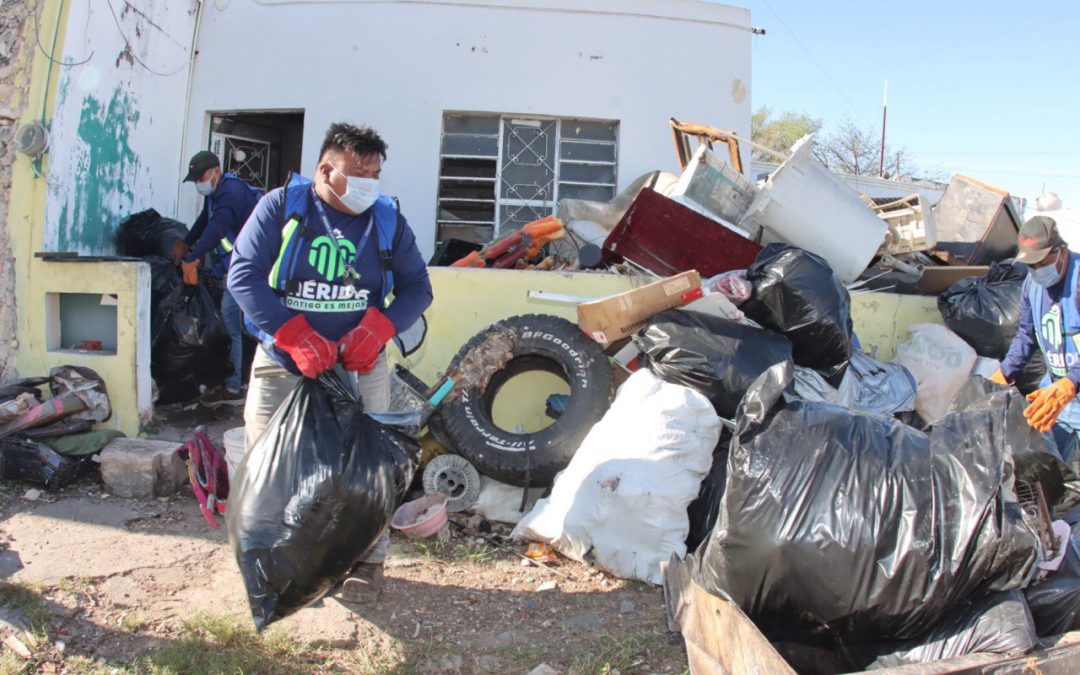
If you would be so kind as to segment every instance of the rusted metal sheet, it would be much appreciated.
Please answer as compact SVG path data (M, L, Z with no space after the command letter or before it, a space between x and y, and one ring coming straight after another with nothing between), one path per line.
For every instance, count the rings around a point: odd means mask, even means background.
M1009 192L958 174L951 181L941 199L932 210L937 231L937 248L946 252L961 265L983 265L1014 256L1017 251L1017 238L1021 220L1014 207Z
M711 219L650 189L643 189L603 244L605 250L661 276L667 276L695 269L705 277L736 269L745 269L752 264L762 247Z

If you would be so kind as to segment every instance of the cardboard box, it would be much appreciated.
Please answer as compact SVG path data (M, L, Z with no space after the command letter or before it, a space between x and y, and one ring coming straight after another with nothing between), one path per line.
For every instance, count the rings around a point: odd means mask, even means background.
M647 285L605 298L578 305L578 319L580 328L600 344L608 344L630 336L645 326L649 318L660 312L683 304L682 298L684 294L701 286L701 280L697 271L691 270Z

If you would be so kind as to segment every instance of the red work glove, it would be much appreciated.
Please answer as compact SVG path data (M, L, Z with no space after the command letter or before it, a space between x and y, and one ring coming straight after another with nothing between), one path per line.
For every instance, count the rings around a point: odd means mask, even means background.
M374 308L368 308L360 324L341 339L342 361L346 370L361 373L369 372L373 368L381 350L396 333L394 326L380 311Z
M184 284L191 286L197 285L198 281L198 274L197 269L199 264L198 260L187 262L183 262L180 266Z
M1077 392L1075 384L1069 378L1062 378L1047 387L1038 390L1028 395L1027 400L1033 402L1023 413L1030 426L1043 433L1049 431L1053 426L1062 410L1075 398Z
M282 325L274 335L275 344L289 355L305 377L314 378L333 367L337 360L337 348L335 344L318 334L310 325L304 315L297 315Z

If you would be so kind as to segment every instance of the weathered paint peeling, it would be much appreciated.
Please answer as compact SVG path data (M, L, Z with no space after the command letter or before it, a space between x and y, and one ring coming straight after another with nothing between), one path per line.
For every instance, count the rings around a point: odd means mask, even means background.
M132 186L136 184L140 168L139 158L130 145L131 131L139 122L138 100L129 92L117 89L107 103L90 96L83 99L77 130L79 147L73 171L67 179L74 181L66 192L56 234L58 250L100 254L113 251L113 235L119 222L132 212L135 198Z

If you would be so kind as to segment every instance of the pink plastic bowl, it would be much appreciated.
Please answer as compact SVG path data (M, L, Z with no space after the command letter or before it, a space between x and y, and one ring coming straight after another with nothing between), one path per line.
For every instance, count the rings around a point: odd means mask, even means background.
M401 505L394 513L391 523L391 527L402 532L411 538L430 538L439 532L448 522L448 512L446 506L448 497L440 493L429 493L423 497ZM416 517L432 506L438 506L437 510L420 521L416 521Z

